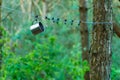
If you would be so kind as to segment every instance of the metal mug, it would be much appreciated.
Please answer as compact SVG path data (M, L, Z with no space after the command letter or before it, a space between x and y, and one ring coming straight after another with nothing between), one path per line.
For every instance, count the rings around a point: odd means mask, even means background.
M41 22L39 22L35 24L30 27L31 32L35 35L44 31L44 27Z

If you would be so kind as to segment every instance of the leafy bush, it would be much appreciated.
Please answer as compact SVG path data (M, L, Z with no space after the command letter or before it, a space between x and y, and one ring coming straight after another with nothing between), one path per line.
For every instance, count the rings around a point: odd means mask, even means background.
M74 45L71 49L70 53L66 53L66 51L65 46L60 43L57 42L57 37L55 36L48 36L46 41L41 42L37 41L36 42L32 42L32 40L27 38L24 41L29 43L26 47L31 44L34 47L28 52L30 53L24 54L23 50L22 53L25 55L22 55L22 56L15 52L14 51L10 46L8 46L10 42L6 43L3 48L3 63L1 73L2 73L1 78L1 80L57 80L67 80L65 79L72 80L82 80L83 78L84 72L89 69L86 61L82 63L81 54L81 53L79 50L80 45ZM16 40L13 44L13 48L19 49L20 48L18 44L20 43L16 43ZM19 38L20 42L22 39L23 38Z
M8 54L4 57L5 59L3 65L2 74L3 72L2 79L3 80L21 80L35 80L48 79L46 80L60 79L65 80L69 78L72 79L79 79L77 80L84 78L82 77L86 68L82 68L81 63L82 65L82 62L80 58L81 55L80 52L74 54L70 54L66 56L62 56L61 54L62 54L61 52L63 48L59 47L56 45L53 46L53 48L49 47L49 45L47 44L45 45L37 44L35 50L34 50L25 56L24 57L16 56L15 57L14 53L9 54L5 53L3 54ZM85 61L85 66L87 66ZM52 37L51 40L53 40ZM55 48L56 47L58 48Z

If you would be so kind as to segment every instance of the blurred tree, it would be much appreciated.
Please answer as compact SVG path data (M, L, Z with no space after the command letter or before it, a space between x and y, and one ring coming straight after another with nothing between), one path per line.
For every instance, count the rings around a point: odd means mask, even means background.
M1 12L2 0L0 0L0 41L2 37L2 33L1 24ZM2 43L0 43L0 68L1 70L2 58L2 54L1 50L2 46Z
M31 8L31 12L34 13L34 15L40 15L41 17L44 20L45 17L46 16L47 10L48 8L47 5L49 4L47 2L46 0L41 0L40 2L39 0L33 1L33 0L31 1L31 3L29 3L29 6L30 6L30 4L33 6ZM30 13L30 9L29 9L29 13ZM42 3L40 4L40 3ZM42 5L41 5L42 4Z
M0 0L0 23L1 21L1 12L2 0Z
M120 38L120 30L119 25L116 19L115 14L116 16L116 11L113 10L113 23L114 21L113 26L113 30L116 35ZM118 10L118 5L117 8ZM116 8L116 7L115 6L115 8Z
M112 23L109 22L112 22L112 0L93 0L93 22L108 22L106 23L94 24L93 29L92 37L92 41L90 51L90 80L110 80L110 74L111 52L111 48L112 32Z
M25 0L20 0L20 6L23 13L28 12L26 13L31 13L32 11L32 6L33 8L32 4L32 0L26 0L28 8L27 6L27 9L25 9ZM31 14L28 14L28 20L31 20Z
M42 10L43 14L42 12L42 18L44 19L46 15L47 9L47 4L46 0L42 0L42 7L43 5Z
M120 38L120 29L118 24L116 23L113 24L113 29L117 36Z
M28 13L31 13L32 11L32 0L27 0L28 4ZM29 14L28 17L29 20L31 20L31 14Z
M83 61L86 60L89 62L89 56L88 52L89 48L89 36L87 24L85 23L84 22L87 22L87 14L88 8L87 7L86 0L79 0L80 8L79 6L80 16L80 20L83 21L82 23L81 21L80 28L81 37L82 51L82 57ZM84 74L84 79L87 80L89 80L89 71L86 71L85 76Z
M25 13L24 1L22 0L20 0L20 6L23 13Z

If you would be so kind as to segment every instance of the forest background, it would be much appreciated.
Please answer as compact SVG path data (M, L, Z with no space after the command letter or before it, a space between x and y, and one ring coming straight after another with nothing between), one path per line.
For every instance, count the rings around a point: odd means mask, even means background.
M2 1L1 12L1 20L0 25L1 23L0 29L2 36L0 40L0 44L2 52L2 63L2 67L0 73L0 80L14 80L12 79L19 80L51 80L83 80L83 77L85 73L85 71L89 70L88 64L85 60L83 63L82 58L81 44L80 40L81 38L80 31L80 27L78 23L80 19L79 5L79 1L77 0L4 0ZM120 57L119 53L120 51L119 46L120 48L120 42L118 37L114 34L112 45L112 59L111 72L111 76L112 80L120 80L120 60L119 62ZM35 19L35 15L39 15L39 20L43 23L45 27L45 31L36 36L31 33L30 29L29 29ZM120 2L117 0L113 0L113 19L117 22L118 26L120 22ZM92 0L88 0L87 3L88 10L88 14L87 21L91 23L93 16ZM60 20L59 24L55 23L51 20L47 20L43 18L47 15L50 19L55 18L60 18ZM90 35L92 32L92 24L88 23L88 27L89 33ZM71 26L71 20L72 20L76 21ZM65 25L64 20L66 19L68 20L66 24ZM91 42L91 37L90 40Z

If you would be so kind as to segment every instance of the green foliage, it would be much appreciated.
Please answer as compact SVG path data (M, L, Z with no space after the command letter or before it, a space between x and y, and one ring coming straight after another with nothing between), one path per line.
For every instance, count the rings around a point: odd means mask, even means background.
M48 38L48 42L46 43L41 44L35 43L35 47L30 53L26 55L21 57L22 56L17 56L13 53L8 52L9 50L9 46L7 50L7 48L3 51L4 57L3 67L1 71L2 73L1 79L4 80L23 80L49 80L47 79L52 80L56 79L59 80L64 80L68 79L83 80L83 76L85 71L88 70L88 66L86 61L82 63L81 56L81 52L78 51L79 45L74 45L73 47L73 51L69 52L71 53L66 55L62 50L64 49L64 46L63 46L59 44L55 44L56 40L56 37L54 36L52 36ZM80 65L83 64L83 66Z
M112 67L112 71L111 76L112 80L119 80L120 78L120 69L115 69L115 67Z
M29 0L22 0L24 1L23 6L26 10L25 14L21 14L23 13L19 3L20 3L20 0L3 0L3 6L4 6L15 9L16 10L7 9L3 8L2 11L2 19L5 19L4 20L1 25L5 27L0 27L0 36L2 33L2 37L0 40L0 46L2 50L2 68L0 72L0 80L83 80L83 75L86 73L84 72L89 70L89 66L87 62L87 61L82 62L80 37L79 30L79 26L76 25L78 24L72 24L74 25L66 24L66 26L62 20L59 24L55 24L48 20L44 21L41 22L43 22L45 27L45 31L42 33L38 35L33 35L29 29L29 28L32 24L33 19L34 20L33 16L40 12L42 13L40 9L42 9L42 0L38 0L40 1L39 3L40 7L38 8L38 6L33 9L34 6L32 6L32 15L31 19L27 19L29 18L29 12L28 12L30 7L28 7ZM48 5L47 14L50 17L59 17L64 20L64 19L68 19L73 20L71 19L79 20L79 4L78 0L46 0ZM120 48L119 50L120 44L120 40L119 42L118 38L114 37L113 42L112 49L113 47L112 63L112 67L111 74L112 80L119 80L120 78L120 70L119 66L120 62L119 61L120 55L119 57ZM115 17L114 15L115 20L119 23L119 9L116 7L120 5L119 4L118 0L114 0L114 5L112 6L116 6L113 11L114 11ZM92 17L93 15L92 13L93 9L91 8L92 4L92 0L88 0L88 21L92 21ZM88 24L89 30L91 30L93 25L92 24ZM7 13L12 12L11 15ZM7 17L5 16L8 15Z
M76 34L70 34L71 38L66 39L62 36L60 35L66 34L65 38L67 35L66 31L70 31L69 30L65 30L65 25L62 29L54 34L54 30L52 33L51 31L52 27L48 27L48 29L44 32L39 35L35 36L33 36L29 30L22 30L18 33L10 37L9 36L7 37L11 39L4 43L2 55L3 55L3 61L1 73L0 78L2 80L44 80L61 80L72 79L83 80L83 77L84 73L88 68L88 66L86 62L82 62L81 55L81 53L79 49L81 45L74 43L78 41L79 40L75 40L73 41L70 39L74 37L74 40L76 37L77 39ZM55 28L60 28L58 27L64 24L59 24L59 26ZM69 45L69 44L70 40L72 44ZM60 36L57 36L58 35Z
M4 28L0 26L0 46L3 46L1 44L5 41L1 38L3 38L3 35L5 32Z

